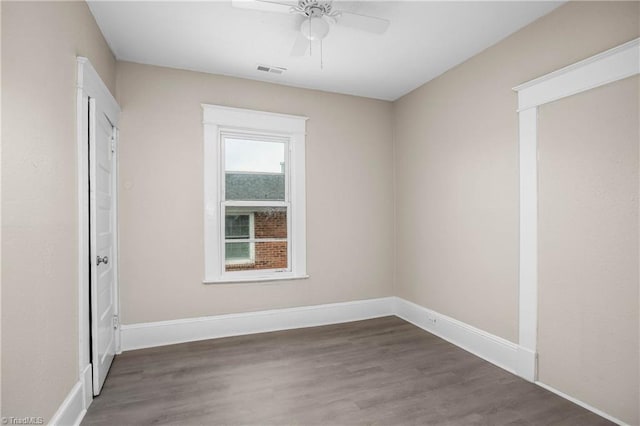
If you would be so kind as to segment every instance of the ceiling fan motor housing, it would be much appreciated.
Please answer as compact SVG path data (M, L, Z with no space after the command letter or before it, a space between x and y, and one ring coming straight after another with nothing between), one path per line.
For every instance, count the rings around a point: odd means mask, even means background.
M332 2L329 0L299 0L298 5L291 10L302 15L307 18L301 25L300 29L303 36L310 40L321 40L326 37L329 31L329 24L323 17L336 18L340 14L332 9Z
M299 0L298 5L293 8L296 12L308 17L318 17L327 16L334 17L338 14L332 10L332 6L331 1L315 0Z

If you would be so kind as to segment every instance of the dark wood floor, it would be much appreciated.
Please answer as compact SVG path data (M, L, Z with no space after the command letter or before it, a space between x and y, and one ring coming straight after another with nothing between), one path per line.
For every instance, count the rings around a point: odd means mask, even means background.
M611 423L537 386L523 380L396 317L387 317L345 324L204 341L128 352L116 357L101 395L94 400L84 420L83 425L164 424L198 425L271 424L313 424L336 425L342 424L491 425L596 425Z

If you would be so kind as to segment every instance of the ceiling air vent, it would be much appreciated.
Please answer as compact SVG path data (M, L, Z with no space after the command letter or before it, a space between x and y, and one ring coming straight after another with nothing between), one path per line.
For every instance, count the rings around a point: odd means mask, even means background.
M276 74L281 74L288 69L281 67L271 67L264 65L258 65L257 68L258 71L266 72Z

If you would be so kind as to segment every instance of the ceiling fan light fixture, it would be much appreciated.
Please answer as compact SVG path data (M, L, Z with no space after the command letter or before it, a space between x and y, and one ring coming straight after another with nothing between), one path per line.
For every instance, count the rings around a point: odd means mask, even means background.
M326 37L329 31L330 27L328 22L321 17L310 17L309 19L305 19L302 23L300 28L301 32L307 39L312 40L321 40Z

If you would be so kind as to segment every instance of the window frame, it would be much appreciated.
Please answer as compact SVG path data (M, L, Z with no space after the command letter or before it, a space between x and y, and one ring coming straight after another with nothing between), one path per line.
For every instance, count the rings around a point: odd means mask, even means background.
M202 104L204 133L204 251L205 249L204 283L250 282L307 278L306 267L306 205L305 182L305 142L307 117L251 110L206 104ZM287 212L288 262L288 269L279 269L236 271L225 271L225 208L242 206L255 207L285 207ZM285 201L249 201L225 200L224 137L239 137L267 141L274 140L285 143Z

